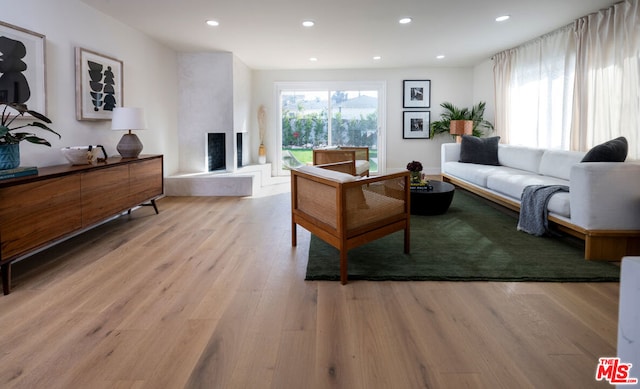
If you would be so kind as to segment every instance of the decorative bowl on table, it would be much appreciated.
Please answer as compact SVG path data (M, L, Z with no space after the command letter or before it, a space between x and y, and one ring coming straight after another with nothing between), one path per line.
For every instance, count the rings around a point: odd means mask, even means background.
M107 157L103 146L99 145L95 146L90 145L88 146L75 146L65 147L60 150L69 163L73 165L81 165L92 164L95 162L103 159L98 157L98 148L102 149L101 150L105 161Z

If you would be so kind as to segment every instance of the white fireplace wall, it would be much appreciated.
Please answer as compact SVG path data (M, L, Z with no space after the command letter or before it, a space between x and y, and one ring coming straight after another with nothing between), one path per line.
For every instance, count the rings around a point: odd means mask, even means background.
M178 80L179 84L178 113L179 169L182 173L203 172L208 171L207 160L207 147L206 143L207 133L221 132L226 134L226 170L233 170L235 166L235 145L233 99L233 54L228 52L216 52L214 53L180 53L178 59Z
M233 111L234 131L237 133L243 133L242 154L242 166L247 165L251 163L251 155L249 146L250 138L253 134L250 128L251 119L257 115L257 111L252 117L251 107L252 95L251 91L252 75L252 70L236 57L234 55L233 60ZM237 161L237 148L234 146L234 160Z

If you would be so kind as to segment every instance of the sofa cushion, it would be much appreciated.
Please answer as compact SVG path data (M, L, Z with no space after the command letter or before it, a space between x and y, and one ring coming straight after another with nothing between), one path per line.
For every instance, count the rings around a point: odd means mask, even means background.
M487 179L489 176L505 172L508 168L500 166L485 165L454 162L445 162L442 166L442 172L462 179L483 187L486 187L487 183Z
M570 202L570 192L559 192L550 197L547 207L549 213L565 217L570 219L571 215Z
M534 148L522 146L499 145L498 152L498 158L500 165L531 172L538 173L541 158L544 152L544 149Z
M619 137L614 139L593 147L584 157L581 162L624 162L628 152L628 144L625 137Z
M524 188L529 185L569 185L568 181L548 176L540 175L524 171L512 172L508 174L493 175L488 177L486 187L491 190L510 197L520 202Z
M499 136L486 138L480 138L469 135L463 135L461 143L460 162L467 163L471 163L487 165L499 165L498 154L498 145L500 138Z
M579 163L584 156L584 152L560 150L554 150L548 149L544 151L541 159L540 166L538 171L540 174L558 178L569 181L571 169L575 164Z

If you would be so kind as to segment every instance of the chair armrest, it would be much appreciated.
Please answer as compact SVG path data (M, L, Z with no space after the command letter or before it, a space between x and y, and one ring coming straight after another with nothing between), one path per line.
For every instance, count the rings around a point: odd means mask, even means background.
M619 163L601 162L592 162L588 163L579 163L572 166L570 174L570 198L571 222L583 228L590 230L640 230L640 177L640 163L630 162Z
M375 229L383 225L400 220L408 220L410 212L410 178L409 171L404 172L360 179L342 184L342 203L344 208L341 214L343 221L338 224L343 225L351 236L365 230Z

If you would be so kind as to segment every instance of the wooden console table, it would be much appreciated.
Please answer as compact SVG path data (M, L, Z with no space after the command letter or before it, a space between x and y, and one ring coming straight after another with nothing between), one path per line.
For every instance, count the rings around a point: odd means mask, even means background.
M134 207L151 201L155 209L155 199L163 194L163 155L143 155L137 158L127 158L113 157L93 165L62 165L39 168L38 174L24 177L0 181L0 264L4 295L9 294L11 289L11 266L12 262L47 246L91 228L110 218L127 211Z

